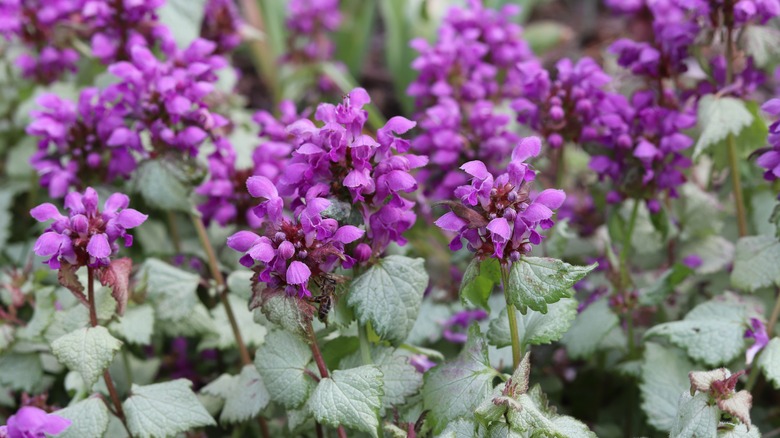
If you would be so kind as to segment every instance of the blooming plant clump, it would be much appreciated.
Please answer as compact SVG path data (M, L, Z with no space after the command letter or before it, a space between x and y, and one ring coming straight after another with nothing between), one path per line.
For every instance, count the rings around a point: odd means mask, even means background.
M780 0L385 1L327 0L0 0L0 438L229 436L276 437L634 437L710 438L776 436L780 427L780 222L780 27Z

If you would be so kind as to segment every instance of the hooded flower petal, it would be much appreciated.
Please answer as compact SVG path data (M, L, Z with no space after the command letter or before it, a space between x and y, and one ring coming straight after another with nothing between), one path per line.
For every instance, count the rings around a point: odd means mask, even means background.
M64 217L59 211L56 206L50 203L45 203L33 208L30 212L31 216L40 222L44 222L53 219L59 219Z
M307 283L311 275L311 271L307 265L299 261L294 261L287 267L286 280L288 284L297 285L303 284Z
M143 214L134 209L123 209L118 215L116 221L120 225L126 229L130 229L138 226L147 221L148 215Z
M249 250L260 238L257 234L249 231L239 231L227 238L227 244L230 248L240 252L245 252Z
M90 239L86 249L89 254L94 257L99 259L109 257L112 251L107 236L104 232L99 234L93 235Z

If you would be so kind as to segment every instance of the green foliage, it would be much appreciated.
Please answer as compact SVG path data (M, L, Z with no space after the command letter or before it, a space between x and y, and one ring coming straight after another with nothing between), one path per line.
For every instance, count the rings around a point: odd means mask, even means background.
M201 392L220 398L223 402L219 421L223 424L239 423L254 417L267 406L270 401L270 396L255 366L249 365L243 367L240 374L236 376L224 374L202 389Z
M583 278L591 271L597 267L596 263L589 266L574 266L557 259L538 257L523 257L520 261L513 263L510 270L507 287L507 299L509 304L514 304L521 313L526 314L528 308L546 314L548 310L547 305L554 303L563 298L571 298L571 288L575 283Z
M57 416L71 420L72 424L62 434L56 435L60 438L79 438L100 437L104 436L109 424L109 412L104 402L98 397L93 397L81 401L56 412Z
M307 367L312 360L312 354L309 346L291 333L281 330L274 330L269 333L264 344L257 351L255 358L255 364L273 401L289 409L295 409L301 407L307 399L314 385L314 381L311 377L306 375Z
M412 259L404 256L389 255L351 282L347 303L354 308L356 317L361 324L370 324L374 331L382 338L396 345L406 340L418 316L424 291L428 284L428 275L424 267L424 262L422 258Z
M602 299L591 304L583 311L578 315L568 332L563 337L562 342L565 346L570 357L577 359L589 357L599 349L601 344L614 329L618 327L619 321L618 317L611 311L606 300Z
M157 12L160 22L165 25L171 30L178 47L183 49L189 46L190 43L199 37L201 24L204 15L206 0L167 0Z
M691 358L709 366L716 366L729 363L742 353L745 349L744 332L748 324L748 314L745 305L733 300L721 299L715 299L699 305L689 312L682 320L656 325L646 332L645 338L651 338L657 336L666 338L675 345L685 350Z
M759 358L757 364L763 371L766 378L776 389L780 389L780 337L774 337L763 350Z
M711 146L724 140L730 135L739 135L747 127L753 123L754 117L741 100L731 97L717 97L713 95L708 95L701 98L699 102L698 117L702 131L695 146L694 153L695 157L699 156Z
M780 266L777 262L780 258L780 241L766 236L750 236L741 238L737 243L734 265L731 275L731 282L734 287L751 292L763 287L774 285L780 285Z
M79 372L87 387L91 387L100 377L111 362L115 354L121 347L122 343L111 335L107 329L101 326L79 329L63 336L51 343L52 351L59 361L70 369Z
M377 436L377 428L379 424L377 415L381 406L382 386L382 373L378 367L373 365L367 365L356 368L334 371L330 377L322 379L318 384L307 403L307 407L318 422L335 427L342 425L346 427L366 432L375 437Z
M716 437L718 422L720 414L717 406L711 405L707 394L703 393L698 393L693 396L685 392L680 396L679 409L672 427L670 436L677 438L701 438Z
M370 350L372 362L377 365L382 373L382 387L384 393L382 397L382 409L384 410L403 405L409 397L417 393L422 385L423 377L409 362L409 358L396 349L376 346ZM358 351L342 360L339 364L341 369L347 369L359 366L362 362L360 352Z
M155 313L153 307L147 304L143 304L138 306L130 307L123 316L119 317L117 321L110 323L109 330L130 344L145 345L150 344L152 336L154 332L154 319Z
M671 430L675 422L680 394L689 389L690 385L688 374L694 367L685 354L675 348L667 348L649 341L645 346L644 356L641 369L642 373L640 388L642 399L642 408L647 416L649 424L661 431L667 432Z
M493 258L489 258L482 260L475 257L468 265L463 275L463 279L460 286L459 293L462 303L467 306L480 307L489 311L488 299L493 291L494 287L501 282L501 275L500 266L498 260Z
M487 345L477 325L472 325L469 329L469 336L468 341L457 358L442 364L428 371L425 376L422 393L425 408L431 410L427 417L435 433L441 433L446 427L448 423L460 418L469 418L482 400L491 393L493 380L497 372L490 366L487 349Z
M132 385L130 396L123 402L123 409L125 413L128 427L132 435L139 438L162 438L180 433L195 428L216 424L190 388L192 383L185 379L177 379L172 381L144 386Z
M559 301L550 305L546 314L531 310L524 315L515 310L515 315L518 321L518 333L522 346L547 344L561 339L571 326L577 314L577 301L571 298L564 298ZM497 319L491 320L487 336L491 344L500 347L511 346L511 337L509 329L508 313L506 308L501 311Z
M135 191L141 194L146 202L152 207L168 211L179 211L187 213L191 212L193 207L190 198L193 187L203 178L203 171L195 161L187 160L162 158L153 160L147 160L139 164L135 172L132 184Z

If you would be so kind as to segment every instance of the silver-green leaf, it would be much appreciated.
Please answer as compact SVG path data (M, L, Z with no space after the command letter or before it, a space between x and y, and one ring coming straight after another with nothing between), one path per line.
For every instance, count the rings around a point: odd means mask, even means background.
M703 393L698 393L693 397L687 392L683 392L680 398L678 411L669 437L680 438L714 438L717 434L717 429L720 412L715 404L709 405L709 394Z
M641 368L642 378L640 385L640 390L642 397L642 408L647 416L648 423L657 429L666 432L670 431L675 421L680 394L690 387L690 381L687 375L694 367L685 354L676 349L663 347L653 342L647 342Z
M71 420L71 425L63 432L57 435L57 438L99 438L103 436L107 429L109 424L109 412L104 401L97 397L92 397L74 404L55 413L57 416Z
M515 315L518 322L518 331L522 345L536 345L547 344L559 340L569 329L577 314L577 301L571 298L564 298L559 301L548 306L548 314L543 314L532 310L524 315L515 310ZM488 339L493 346L502 347L511 345L511 338L509 328L508 312L505 307L497 318L491 321L487 334Z
M280 404L288 409L295 409L301 407L307 399L314 385L314 380L306 374L307 365L312 361L312 353L310 347L295 335L282 330L274 330L269 333L264 344L257 351L255 358L255 364L273 401Z
M52 351L59 361L70 369L79 372L86 386L90 387L95 384L104 371L111 363L115 354L121 347L122 343L111 335L105 327L99 326L79 329L63 336L54 341L51 345Z
M133 436L139 438L162 438L175 435L192 429L217 424L190 388L192 384L188 379L178 379L172 381L144 386L132 385L131 394L123 403L128 428Z
M726 139L728 135L737 135L745 128L751 125L753 117L741 100L731 97L717 97L713 95L708 95L701 98L699 102L698 117L702 130L694 150L694 157L698 157L702 153L710 146Z
M414 259L398 255L390 255L353 280L349 290L347 303L354 308L358 320L363 324L370 323L375 332L382 338L394 344L400 344L406 340L417 318L425 289L428 284L428 275L424 267L424 260L420 258Z
M373 365L366 365L346 370L335 370L330 377L321 380L312 394L307 405L309 410L318 422L334 427L341 425L349 428L366 432L377 438L377 429L379 422L377 415L381 406L382 386L382 373L378 367Z
M762 369L767 380L772 383L776 389L780 389L780 337L774 337L767 345L762 352L758 360L758 366Z
M595 268L597 264L586 266L574 266L557 259L538 257L523 257L520 261L513 263L509 275L507 288L508 302L515 305L521 313L525 314L528 308L547 314L547 305L572 296L571 287Z
M741 237L737 243L734 265L731 275L731 282L734 287L751 292L761 288L780 284L780 264L776 262L780 259L780 241L764 236Z

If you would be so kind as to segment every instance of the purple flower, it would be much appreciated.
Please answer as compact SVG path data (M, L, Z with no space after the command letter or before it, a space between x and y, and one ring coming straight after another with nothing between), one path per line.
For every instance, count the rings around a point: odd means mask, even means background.
M200 34L202 38L213 41L217 44L216 53L227 53L231 51L241 43L241 37L239 30L243 24L234 1L230 0L209 0L206 4L204 16Z
M764 323L760 320L756 318L750 318L750 327L745 332L744 337L754 339L754 343L746 352L746 364L750 365L757 354L761 350L769 343L769 338Z
M15 414L8 418L6 426L0 426L0 437L15 438L46 438L47 436L60 434L67 429L71 425L71 421L33 406L24 406Z
M375 254L380 255L391 241L403 245L406 241L402 234L415 223L414 202L403 196L417 191L418 183L410 172L427 164L427 157L401 153L409 148L409 141L400 136L413 127L415 123L402 117L393 117L377 133L376 138L363 133L368 114L362 107L371 101L368 93L361 87L349 93L339 105L319 104L314 116L321 126L308 119L300 119L288 125L283 136L280 127L270 122L267 116L261 114L265 126L272 136L281 140L270 144L291 145L292 155L275 183L269 178L258 180L253 196L267 199L253 210L260 218L281 213L282 197L289 197L292 201L290 207L297 216L306 208L307 199L330 198L350 206L356 217L361 217L366 230L366 239ZM276 217L269 217L272 223Z
M686 266L691 269L695 269L699 267L703 264L703 260L702 259L699 255L695 254L690 254L683 259L682 263Z
M461 201L464 206L453 206L452 210L438 219L435 224L444 230L457 233L449 246L454 252L463 246L462 239L467 240L469 250L476 252L478 257L493 257L505 263L518 260L520 256L531 251L532 247L541 243L542 237L536 229L547 229L553 226L552 213L562 205L566 197L562 190L547 189L533 197L529 195L531 181L535 180L535 173L524 160L538 155L540 151L540 140L534 136L523 140L512 152L512 160L507 167L507 172L494 178L481 161L466 162L461 168L472 177L471 184L457 187L454 193Z
M65 197L65 208L69 211L68 216L63 215L53 204L45 203L33 208L30 213L39 222L53 221L36 242L33 249L38 256L50 258L46 263L53 269L59 269L62 262L74 266L104 267L110 265L110 258L117 253L119 247L117 240L122 238L126 247L132 246L132 236L126 231L141 225L148 217L133 209L127 208L130 199L122 193L114 193L105 201L103 211L98 211L98 193L89 186L84 193L72 192Z
M444 325L443 336L446 340L455 343L465 343L468 339L466 332L470 324L474 321L482 321L488 317L488 313L481 309L475 309L473 310L464 310L458 312L447 320Z
M338 29L342 19L339 6L339 0L289 0L287 4L287 16L286 23L288 31L287 50L282 60L286 63L296 66L306 66L332 60L335 48L330 35ZM316 79L316 85L320 92L331 92L335 90L335 85L328 76L322 75ZM335 61L336 68L346 70L345 65Z
M114 106L110 93L101 93L95 88L86 88L81 92L77 105L51 94L44 94L36 101L43 109L31 111L32 122L26 128L27 134L39 137L38 151L31 159L31 165L39 172L41 185L47 188L51 198L62 198L70 189L93 183L110 183L119 178L128 179L136 167L136 155L144 155L139 134L128 128L125 121L126 112L120 107Z
M306 203L297 210L292 220L283 216L284 201L278 195L273 183L264 176L253 176L246 182L251 195L264 199L254 212L265 219L264 236L250 231L240 231L227 238L227 246L245 255L239 260L244 266L252 267L258 262L258 280L267 283L269 287L286 291L288 295L303 297L311 296L308 284L312 277L331 272L339 264L345 268L350 268L356 260L345 253L345 246L361 238L365 232L351 225L340 225L335 219L322 217L321 213L330 205L330 201L316 197L306 199Z
M512 118L498 109L521 94L526 72L515 66L530 59L534 56L521 36L523 30L510 19L520 10L515 6L508 5L497 11L484 7L479 0L470 0L465 8L451 7L440 28L435 46L422 39L413 40L410 45L420 53L411 66L420 73L408 89L408 94L414 97L417 113L414 118L419 122L420 134L413 141L411 147L416 152L428 155L436 166L419 172L418 181L425 181L429 196L434 199L448 199L454 188L465 183L465 178L456 168L465 161L481 160L491 172L497 171L519 138L507 127Z
M430 369L437 365L437 364L429 359L427 355L417 354L410 357L409 362L419 373L424 373Z
M759 151L761 152L756 161L759 166L765 169L764 178L768 181L774 181L780 178L780 99L775 98L768 101L762 106L762 110L775 118L775 120L769 127L769 131L767 139L770 147Z

